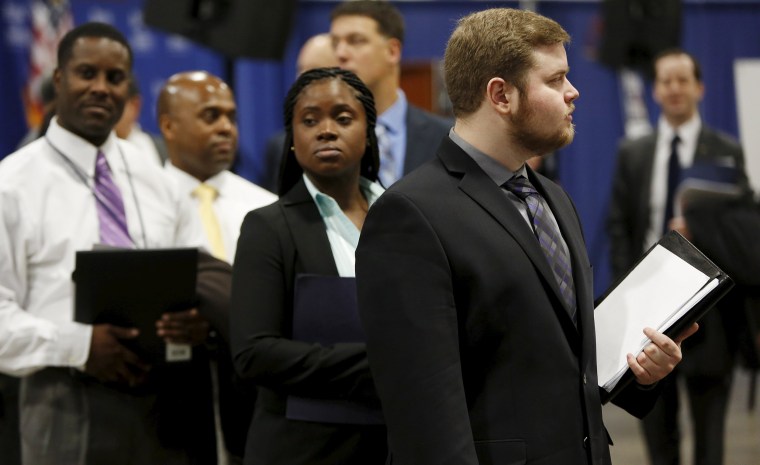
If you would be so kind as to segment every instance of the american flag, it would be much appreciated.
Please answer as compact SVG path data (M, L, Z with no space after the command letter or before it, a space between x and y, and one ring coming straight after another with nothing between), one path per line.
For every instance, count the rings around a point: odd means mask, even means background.
M57 58L56 58L58 43L65 33L73 28L73 19L68 0L32 0L31 5L31 18L32 40L30 47L29 76L24 91L24 101L28 126L35 128L39 126L44 116L44 111L41 90L43 81L51 76L56 66Z

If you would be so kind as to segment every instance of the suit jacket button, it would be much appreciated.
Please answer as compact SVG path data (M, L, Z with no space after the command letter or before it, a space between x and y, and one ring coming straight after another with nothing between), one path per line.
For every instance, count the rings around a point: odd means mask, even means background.
M583 375L582 381L583 379L583 383L584 385L587 384L587 378L585 372Z
M589 439L587 435L583 440L583 446L584 448L588 448Z

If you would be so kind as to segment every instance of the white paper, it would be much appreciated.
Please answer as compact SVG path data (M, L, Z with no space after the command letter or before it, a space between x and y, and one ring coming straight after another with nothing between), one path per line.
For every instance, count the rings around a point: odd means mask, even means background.
M719 283L716 279L707 286L710 278L661 245L656 245L614 290L603 301L594 311L596 333L598 378L600 385L610 392L627 368L626 354L639 354L648 341L642 330L648 326L663 332Z

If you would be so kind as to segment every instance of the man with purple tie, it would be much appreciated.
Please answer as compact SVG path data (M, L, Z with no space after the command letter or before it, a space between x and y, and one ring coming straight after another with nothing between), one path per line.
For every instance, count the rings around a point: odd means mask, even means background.
M165 444L154 420L156 396L129 388L142 384L151 368L123 343L137 336L137 330L104 324L86 325L73 321L73 287L71 279L76 251L87 250L99 243L126 248L155 248L199 245L191 207L182 203L168 186L159 167L140 162L143 155L133 145L117 138L112 129L122 114L132 69L132 52L124 36L111 26L90 22L72 30L61 40L54 80L58 97L57 114L45 136L3 159L0 168L0 372L23 377L20 395L22 458L23 464L198 464L181 445ZM157 323L157 335L174 342L195 344L205 339L209 325L194 308Z

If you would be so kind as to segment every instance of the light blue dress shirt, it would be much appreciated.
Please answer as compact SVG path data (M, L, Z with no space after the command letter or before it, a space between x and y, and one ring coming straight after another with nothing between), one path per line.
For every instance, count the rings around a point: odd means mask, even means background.
M397 93L398 98L391 107L377 117L376 132L380 139L383 128L387 139L389 154L382 154L383 149L381 141L379 140L381 152L381 164L379 178L383 185L387 188L403 176L406 153L407 132L406 123L406 118L408 106L408 101L403 91L398 88ZM389 170L383 168L383 163L384 156L389 156L392 160L391 165Z
M308 191L315 202L325 225L328 238L339 276L344 277L355 277L355 251L359 241L360 231L344 213L336 201L331 197L319 191L304 173L303 178ZM368 202L369 208L385 190L378 184L362 177L359 181L361 190Z

